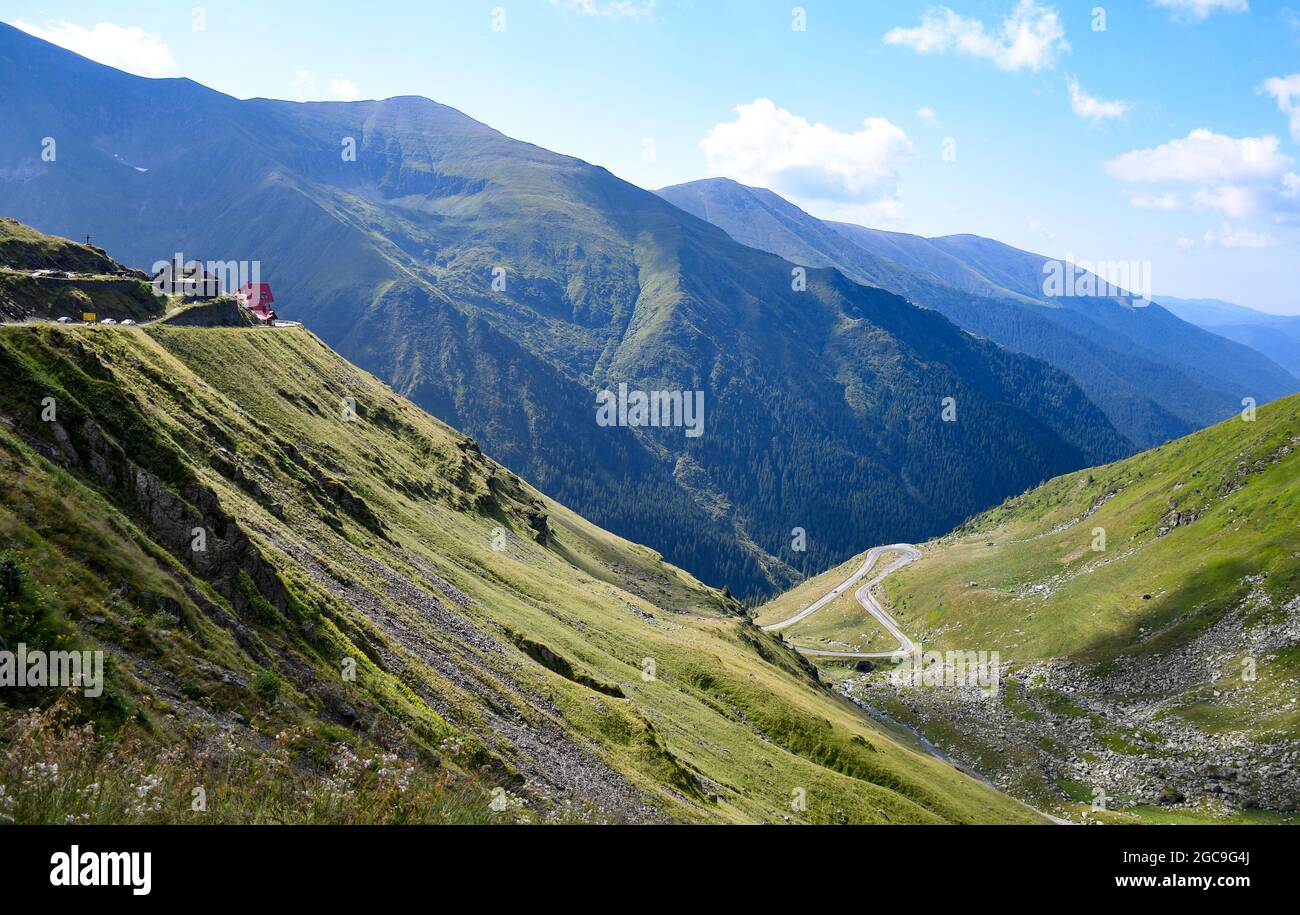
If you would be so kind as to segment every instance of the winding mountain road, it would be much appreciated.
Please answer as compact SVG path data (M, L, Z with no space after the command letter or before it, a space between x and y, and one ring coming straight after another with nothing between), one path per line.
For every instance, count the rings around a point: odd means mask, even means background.
M889 575L922 557L920 551L910 544L894 544L873 548L868 551L861 566L846 580L816 601L792 616L780 622L761 627L764 631L773 632L788 628L813 615L853 587L875 567L882 554L894 552L903 554L854 592L856 599L899 643L899 648L889 652L841 652L795 647L799 653L808 656L855 659L887 659L900 660L912 654L918 647L901 629L898 623L872 596L871 591ZM1006 792L977 772L959 763L932 744L919 729L895 720L881 711L854 700L854 704L869 711L871 717L907 731L914 735L927 753L946 762L995 791ZM1071 821L1046 812L1013 798L1029 809L1058 825L1074 825Z
M921 558L921 552L909 544L894 544L870 549L861 566L846 580L816 601L786 620L762 627L765 632L776 632L794 625L808 618L852 588L874 568L882 554L892 552L904 554L857 590L854 597L899 643L898 650L883 652L840 652L814 649L796 648L799 653L810 656L869 659L900 658L912 655L916 646L871 594L872 589L881 583L888 575Z

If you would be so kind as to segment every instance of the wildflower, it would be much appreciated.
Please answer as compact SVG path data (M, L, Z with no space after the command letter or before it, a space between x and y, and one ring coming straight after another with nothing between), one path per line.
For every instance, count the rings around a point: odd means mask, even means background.
M32 766L22 769L24 779L38 783L47 782L52 786L57 786L59 778L59 763L51 763L37 762Z
M155 789L161 784L162 780L161 776L152 775L146 777L140 784L134 787L135 792L139 798L145 798Z

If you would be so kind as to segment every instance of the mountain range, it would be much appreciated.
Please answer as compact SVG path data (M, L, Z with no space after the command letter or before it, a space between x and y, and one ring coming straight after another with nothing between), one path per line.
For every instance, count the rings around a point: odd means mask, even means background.
M817 219L769 190L748 187L727 179L708 179L659 190L660 196L724 229L737 240L809 266L837 268L855 280L893 291L916 303L940 311L962 327L1013 350L1041 358L1071 376L1126 437L1138 447L1149 447L1226 418L1240 409L1245 396L1262 403L1296 391L1298 378L1259 351L1184 321L1158 304L1145 302L1079 267L1074 271L1075 285L1063 294L1052 294L1045 269L1059 263L1064 274L1068 264L970 234L931 239Z
M429 416L298 326L194 326L186 316L220 306L171 302L162 320L134 327L27 321L0 329L0 652L102 651L101 677L93 691L13 684L11 659L0 695L0 823L273 823L760 822L841 823L1042 822L1038 815L869 719L823 685L815 668L751 622L738 602L664 561L657 552L602 531L486 456L476 442Z
M1184 320L1219 335L1246 345L1264 354L1300 378L1300 316L1271 314L1220 300L1208 299L1181 299L1162 295L1159 300L1169 310Z
M319 104L231 98L189 81L131 77L0 25L0 212L0 272L0 653L73 649L106 655L100 690L0 690L0 822L583 822L1034 823L1051 814L1098 822L1292 822L1299 799L1296 683L1300 634L1296 377L1288 372L1290 323L1218 301L1147 300L1072 273L1070 293L1049 290L1052 259L972 235L927 238L819 220L770 191L717 179L646 192L589 163L523 143L427 98ZM144 269L180 253L273 288L281 321L261 321L231 295L197 301L156 294ZM909 682L885 666L925 647L940 659ZM191 805L195 785L213 789L205 810ZM985 684L958 675L972 655ZM651 424L639 404L669 405ZM93 313L142 323L93 323Z
M650 545L704 580L746 594L764 593L853 554L863 543L929 536L1054 474L1127 454L1133 445L1065 372L967 333L942 315L832 269L799 270L792 262L739 243L722 230L598 167L509 138L446 106L413 96L354 103L304 103L232 98L184 79L147 80L104 67L9 27L0 25L0 210L50 233L92 238L130 264L146 267L173 255L256 266L282 317L304 320L326 343L430 412L475 437L487 452L552 496L616 533ZM633 391L704 394L705 433L691 438L682 429L609 427L596 423L596 394L624 383Z

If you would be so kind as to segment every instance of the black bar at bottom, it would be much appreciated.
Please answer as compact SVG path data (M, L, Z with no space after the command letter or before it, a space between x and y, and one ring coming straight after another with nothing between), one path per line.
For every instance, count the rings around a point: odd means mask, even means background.
M1250 890L1289 887L1294 835L1284 827L731 827L0 827L0 890L9 904L28 897L111 897L132 906L157 900L217 902L275 898L336 903L352 897L374 901L375 891L445 894L452 885L501 900L538 901L550 891L572 892L588 880L622 881L634 896L679 888L713 882L730 894L764 896L773 889L801 887L806 893L894 897L909 902L971 900L1040 889L1063 901L1115 893L1154 901L1195 892L1225 903ZM80 886L99 871L109 880L116 865L120 886ZM52 879L68 884L75 845L79 885L54 885ZM148 893L143 895L143 856L148 852ZM140 853L129 859L105 859L100 853Z

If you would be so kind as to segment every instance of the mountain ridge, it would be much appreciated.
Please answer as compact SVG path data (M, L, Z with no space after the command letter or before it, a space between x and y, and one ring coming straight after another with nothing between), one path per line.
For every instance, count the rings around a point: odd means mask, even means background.
M1263 355L1184 323L1155 304L1137 308L1127 294L1048 297L1044 292L1044 258L975 234L953 235L935 239L818 220L772 192L748 187L727 179L705 179L659 190L659 194L695 215L708 215L744 243L796 258L814 253L813 266L837 266L855 280L882 286L924 306L941 311L957 324L1009 348L1041 358L1074 378L1121 432L1137 446L1148 447L1208 425L1239 409L1243 396L1264 401L1296 390L1296 379ZM843 245L828 239L828 231L842 238Z
M1219 300L1193 300L1164 296L1159 299L1167 308L1188 322L1257 350L1300 378L1300 315L1274 315Z
M827 691L798 655L751 625L738 602L664 561L660 554L599 529L486 456L477 442L438 421L335 353L303 327L68 326L32 321L0 330L0 650L77 648L106 655L100 696L40 688L0 690L0 775L7 786L4 817L21 823L548 822L1038 822L1033 812L903 741ZM58 791L32 774L57 766ZM797 785L810 796L803 810L790 806ZM203 808L192 806L195 784L208 787Z
M593 165L522 143L435 102L298 103L238 100L186 86L142 80L79 59L72 73L40 41L0 28L0 100L13 103L14 119L65 138L56 164L36 165L26 141L6 130L0 138L0 207L56 233L95 224L95 237L140 264L182 249L186 256L260 262L283 317L305 320L329 345L466 431L536 485L622 535L650 544L711 582L747 594L767 592L853 552L864 542L929 535L1053 472L1123 454L1128 445L1071 381L1043 364L999 351L885 293L814 271L797 292L789 262L736 244L724 231ZM668 430L602 429L594 421L595 393L622 381L639 390L706 391L709 434L688 441ZM160 115L183 109L201 128L198 141L181 134L149 147ZM113 112L88 110L77 92L89 83L116 99ZM939 426L944 397L957 397L967 421ZM23 90L31 67L61 72L38 92ZM796 527L809 531L806 551L791 548ZM653 517L632 505L656 505ZM850 496L831 500L828 487Z

